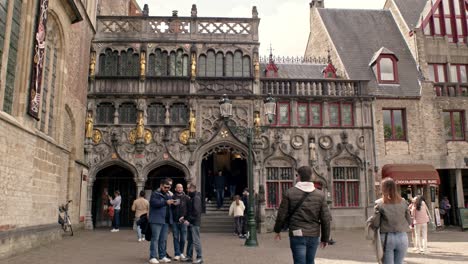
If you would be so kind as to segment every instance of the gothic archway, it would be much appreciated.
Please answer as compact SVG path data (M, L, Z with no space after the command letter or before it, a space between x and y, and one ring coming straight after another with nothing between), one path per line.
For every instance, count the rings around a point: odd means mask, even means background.
M147 178L144 189L148 192L153 191L159 188L161 180L168 178L172 178L173 182L171 190L174 192L175 185L179 183L183 185L185 191L186 190L187 184L187 177L185 172L178 167L173 165L172 163L168 163L157 167L148 172Z
M136 186L133 173L128 169L118 165L111 165L97 172L95 178L92 190L92 218L94 227L110 227L112 222L107 212L108 206L110 205L107 196L109 194L114 196L114 191L119 190L122 198L120 218L122 227L129 227L133 226L134 213L132 212L131 207L133 202L136 198Z

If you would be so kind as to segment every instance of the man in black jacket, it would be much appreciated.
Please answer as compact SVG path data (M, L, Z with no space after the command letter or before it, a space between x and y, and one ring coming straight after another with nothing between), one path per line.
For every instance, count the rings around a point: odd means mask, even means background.
M217 176L214 177L214 183L216 191L217 203L217 209L219 209L223 206L224 198L224 192L226 183L225 181L225 177L222 170L219 170Z
M196 260L191 263L203 263L202 254L202 250L200 238L200 230L201 218L202 206L201 197L200 193L196 191L196 185L191 184L188 190L188 193L191 199L188 205L188 212L184 224L188 226L187 244L187 259L184 261L190 262L192 261L193 253L193 246L197 254Z
M276 234L275 240L281 240L280 232L285 223L289 223L289 228L290 246L295 264L302 263L313 264L316 252L319 245L319 238L321 248L325 248L329 241L330 231L330 221L331 219L329 209L326 202L326 198L323 192L315 188L312 179L312 169L308 166L304 166L298 169L299 181L294 187L287 190L284 195L279 208L274 230Z
M174 201L175 201L171 208L173 217L173 223L172 227L174 248L175 255L174 260L186 259L183 254L185 246L185 242L187 231L187 227L183 224L184 220L187 216L187 207L190 199L183 191L183 184L177 184L175 190L173 197Z

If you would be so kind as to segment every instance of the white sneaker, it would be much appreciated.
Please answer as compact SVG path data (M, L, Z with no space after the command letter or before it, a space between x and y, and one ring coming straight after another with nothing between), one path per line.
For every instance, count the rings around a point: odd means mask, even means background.
M160 262L164 263L168 263L172 261L168 258L166 257L165 257L161 259L160 258Z
M155 258L151 258L149 261L150 264L157 264L160 262Z
M111 232L116 232L116 228L115 230L114 228L109 231Z
M185 259L186 258L184 254L180 254L180 257L181 259Z
M175 256L174 259L176 261L180 261L181 257L179 256Z
M139 237L138 242L141 242L143 240L140 238Z

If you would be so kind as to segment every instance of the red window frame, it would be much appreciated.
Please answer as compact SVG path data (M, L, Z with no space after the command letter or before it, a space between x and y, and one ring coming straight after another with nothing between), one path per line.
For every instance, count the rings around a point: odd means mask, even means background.
M334 127L353 127L354 125L354 108L352 103L330 103L328 104L329 122L329 126ZM350 105L351 109L351 124L344 124L343 119L343 105ZM338 106L338 123L333 123L332 125L331 118L331 107L334 106Z
M468 27L466 22L468 17L467 14L468 5L465 0L448 0L449 6L445 5L443 0L438 0L433 3L432 9L427 16L423 21L422 26L424 28L429 26L430 30L429 35L436 36L448 36L450 42L459 42L464 43L466 38L468 35ZM439 19L440 23L440 34L435 34L435 18ZM450 24L451 29L451 34L447 34L447 26L446 19L448 19ZM458 16L455 12L455 5L459 5L460 9L460 13ZM457 26L457 20L461 20L461 33ZM448 13L446 12L448 9Z
M398 73L397 60L395 56L391 55L387 55L383 54L384 55L380 55L377 61L377 71L378 81L379 83L388 84L395 84L399 83ZM381 77L381 69L380 71L381 65L380 67L381 59L386 58L391 60L393 65L393 80L382 80Z
M385 138L385 133L384 136L384 140L387 141L406 141L407 139L407 132L406 117L406 113L405 109L393 108L384 108L383 111L390 111L391 121L391 125L392 133L391 138ZM403 132L404 134L402 139L396 138L396 131L394 119L394 111L401 111L402 121ZM385 120L383 123L384 127L385 125Z
M353 167L334 167L332 172L333 190L333 206L338 208L351 207L359 207L360 201L359 202L360 194L360 176L358 167L351 166ZM350 179L349 175L350 172L356 173L357 179ZM354 189L353 198L354 199L350 199L350 190ZM336 178L337 174L343 172L343 178ZM353 202L349 201L352 200Z
M291 111L290 102L288 102L282 101L284 102L279 102L277 103L276 116L274 124L271 125L280 126L290 126L291 116ZM280 123L280 106L283 105L287 105L288 111L288 122L283 124Z
M309 104L305 102L298 102L297 105L297 122L298 126L304 127L309 125L309 119L310 121L309 114ZM301 106L305 106L306 108L305 113L306 117L306 121L305 123L301 123L300 120L299 107Z
M310 125L313 127L321 127L323 124L323 113L322 104L320 103L310 103L309 109L310 119L309 117L310 123ZM312 111L313 107L311 106L318 106L319 108L319 112L320 122L317 124L314 123L313 115Z
M451 139L448 139L446 134L446 141L465 141L465 111L463 110L444 110L443 113L449 113L450 115L450 123ZM460 115L460 124L461 128L462 138L456 138L455 134L456 134L454 118L453 114L455 113L459 113ZM445 117L443 117L444 126L444 130L446 128L445 125Z
M293 168L289 167L267 167L266 170L267 177L266 184L266 205L268 209L275 208L279 208L280 203L283 196L283 191L288 189L292 187L294 183L294 176L295 176ZM270 193L270 186L274 186L276 195L275 204L270 201L271 196ZM290 172L290 178L286 180L281 177L282 173L286 172ZM269 174L271 173L278 173L274 176ZM275 179L270 179L272 177Z
M445 64L428 64L429 68L432 68L432 70L434 78L434 82L436 83L440 83L447 82L447 65ZM444 79L443 81L440 80L439 71L438 72L439 67L443 67Z
M457 80L451 80L451 82L455 82L462 83L461 76L462 69L464 66L465 75L468 79L468 65L466 64L453 64L449 66L451 67L455 67L456 68ZM450 70L450 75L452 79L451 69Z

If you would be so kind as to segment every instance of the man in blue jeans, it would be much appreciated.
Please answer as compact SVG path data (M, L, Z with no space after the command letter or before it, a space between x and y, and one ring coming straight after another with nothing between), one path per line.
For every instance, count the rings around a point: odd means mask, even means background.
M214 183L217 201L217 209L219 209L223 206L224 200L224 191L226 187L225 178L225 177L222 170L219 170L217 175L214 178Z
M202 252L200 237L200 230L201 218L202 206L201 197L200 193L196 191L196 186L192 184L188 189L188 193L191 199L188 205L188 210L187 217L184 223L188 227L187 244L187 258L183 261L189 262L196 264L203 263ZM192 262L193 252L194 247L197 254L196 259Z
M178 261L185 258L184 254L185 243L187 231L187 227L184 223L184 221L187 216L187 208L190 198L183 192L183 188L182 184L177 184L174 192L173 198L175 202L172 206L173 222L172 226L174 249L175 255L174 260Z
M315 188L312 179L312 169L308 166L304 166L298 169L299 178L297 184L286 191L281 202L274 229L276 235L275 239L280 241L281 237L280 233L285 223L289 223L290 246L295 264L314 264L315 254L320 243L321 248L325 248L329 240L330 232L330 221L331 219L329 209L326 202L326 198L323 192Z
M161 247L158 245L162 245L166 242L167 236L168 224L172 224L172 212L169 207L175 202L169 194L171 186L170 180L164 179L161 183L159 191L156 191L152 193L150 201L150 207L149 222L151 226L152 235L150 245L150 258L149 263L156 264L161 262L165 263L171 261L166 256L162 256L163 252L156 252L156 250L161 251ZM156 253L160 253L159 254L160 261L156 257L159 255Z
M120 191L118 190L117 189L114 193L115 198L113 199L109 194L109 200L111 204L114 208L114 214L112 223L113 227L114 228L110 231L113 232L119 232L120 222L120 217L121 203L122 199L120 195Z

